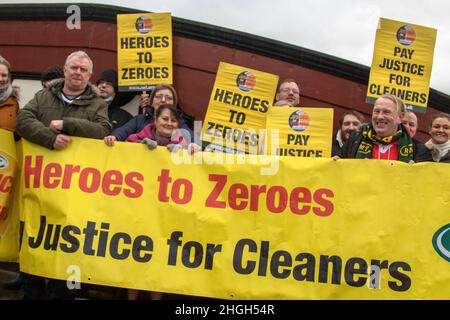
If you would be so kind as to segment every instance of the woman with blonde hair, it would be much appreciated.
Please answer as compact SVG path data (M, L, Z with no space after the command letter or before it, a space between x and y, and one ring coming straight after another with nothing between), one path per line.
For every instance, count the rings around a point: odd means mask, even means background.
M11 85L10 66L8 61L1 56L0 57L0 128L5 129L10 131L14 131L16 126L16 116L18 112L19 108L18 102L19 98L19 88Z

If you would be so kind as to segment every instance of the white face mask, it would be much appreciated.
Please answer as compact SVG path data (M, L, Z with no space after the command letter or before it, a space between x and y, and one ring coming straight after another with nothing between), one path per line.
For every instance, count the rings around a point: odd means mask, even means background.
M110 105L114 97L114 95L111 96L106 98L104 98L104 100L108 105Z

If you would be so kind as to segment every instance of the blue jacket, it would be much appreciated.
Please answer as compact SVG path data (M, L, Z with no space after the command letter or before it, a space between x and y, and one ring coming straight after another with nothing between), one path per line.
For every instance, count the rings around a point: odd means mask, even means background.
M117 141L125 141L129 135L133 134L138 133L148 124L153 122L154 107L147 107L145 113L138 115L134 117L122 126L112 131L111 135L116 137ZM188 127L188 126L184 118L184 113L180 111L180 128L185 129L190 133L192 143L194 140L194 135L192 129Z

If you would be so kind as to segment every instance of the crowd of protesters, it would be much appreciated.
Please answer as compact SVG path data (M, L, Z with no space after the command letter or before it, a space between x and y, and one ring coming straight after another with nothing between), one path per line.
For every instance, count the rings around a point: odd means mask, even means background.
M93 71L93 62L84 51L75 51L68 56L63 67L53 66L42 74L42 88L23 108L19 109L19 88L12 85L10 63L0 55L0 128L16 132L16 135L52 150L60 150L70 145L72 136L102 139L106 145L112 147L116 141L123 141L145 143L149 149L154 149L158 146L165 146L171 151L176 151L181 148L188 149L190 153L201 151L201 147L193 142L193 129L189 124L189 117L180 109L176 90L172 85L164 84L156 86L149 94L143 93L140 98L140 107L143 113L133 116L121 107L135 96L118 92L117 71L110 69L103 71L95 86L90 82ZM373 107L371 121L366 122L363 115L356 111L344 112L340 120L338 129L333 138L332 156L334 160L342 158L395 160L411 163L428 161L433 162L450 163L450 114L440 113L433 116L429 130L430 138L425 144L413 138L418 128L418 122L415 114L406 110L402 100L392 95L383 95L377 99ZM64 281L54 280L47 281L42 277L21 273L18 278L3 284L4 289L21 290L25 299L63 299L69 297ZM294 79L287 79L280 82L273 105L299 107L300 99L300 87ZM138 295L138 291L128 291L128 298L135 299ZM160 299L162 294L153 291L151 298Z

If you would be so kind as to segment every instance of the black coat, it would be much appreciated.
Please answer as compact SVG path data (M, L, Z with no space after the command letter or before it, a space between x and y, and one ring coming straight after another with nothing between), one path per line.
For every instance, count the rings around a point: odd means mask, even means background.
M421 153L416 162L434 162L434 160L432 156L431 151L427 148L426 148L424 144L425 152ZM440 159L439 163L450 163L450 151Z
M127 93L120 93L116 94L112 102L108 107L108 116L110 121L112 125L112 131L122 126L134 117L130 113L125 110L121 109L121 107L129 102L133 99L136 94L135 92Z
M359 147L363 139L362 133L357 132L352 132L348 140L344 144L338 156L342 158L356 158L356 154ZM423 143L413 138L413 158L415 162L426 161L422 159L426 156L427 149Z

